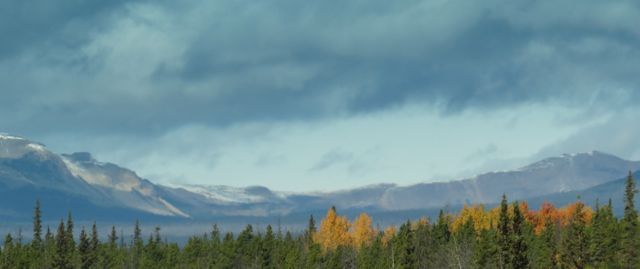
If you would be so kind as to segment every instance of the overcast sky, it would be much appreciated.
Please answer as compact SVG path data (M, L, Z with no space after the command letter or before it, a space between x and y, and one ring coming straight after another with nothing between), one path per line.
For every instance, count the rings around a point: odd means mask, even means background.
M564 153L600 150L631 159L640 159L640 90L640 5L638 1L501 0L313 1L286 0L154 1L38 1L12 0L0 2L0 131L25 136L43 143L56 152L91 151L99 160L113 162L132 169L152 181L167 183L223 184L236 186L261 185L280 190L332 190L385 182L404 184L455 179L490 170L511 169L541 158Z

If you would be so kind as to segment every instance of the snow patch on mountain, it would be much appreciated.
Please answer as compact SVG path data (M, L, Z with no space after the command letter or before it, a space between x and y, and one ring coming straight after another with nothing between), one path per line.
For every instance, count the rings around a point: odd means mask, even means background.
M29 153L34 153L41 157L45 157L51 153L46 148L43 144L33 142L27 139L21 137L5 134L0 134L0 158L11 158L13 159L20 158Z
M111 192L111 196L117 196L120 203L132 208L134 208L160 215L189 217L190 216L158 195L156 189L155 185L139 177L132 171L110 163L97 162L89 153L74 153L72 154L63 154L62 159L68 170L75 176L82 179L87 183L93 186L99 187L106 191Z
M131 191L136 190L149 195L149 191L143 189L140 185L140 181L131 175L123 175L120 177L115 177L92 168L104 166L103 164L97 163L93 163L93 167L82 166L67 157L63 156L63 161L71 173L75 176L81 178L91 185L96 185L122 191L130 192Z
M0 140L26 140L26 139L21 137L10 135L6 133L0 133Z
M240 188L228 186L216 185L206 186L208 185L188 184L171 184L170 187L181 188L190 192L196 193L201 195L213 202L227 204L236 203L241 204L262 203L267 202L271 199L275 198L280 199L286 199L286 194L282 193L276 193L264 187L254 187Z

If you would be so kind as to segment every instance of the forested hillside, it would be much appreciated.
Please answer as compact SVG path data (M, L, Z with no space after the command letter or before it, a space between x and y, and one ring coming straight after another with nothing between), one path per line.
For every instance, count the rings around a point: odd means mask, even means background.
M123 233L118 234L115 226L103 241L95 224L88 230L81 228L78 238L74 237L76 229L71 214L54 230L42 228L40 204L36 203L33 224L33 240L26 242L20 233L6 235L0 254L0 268L636 268L640 267L639 250L638 214L633 201L635 193L635 182L631 173L626 180L624 216L618 219L613 213L611 201L592 209L579 200L560 209L549 203L542 204L539 211L529 210L526 202L508 203L506 196L502 197L501 203L497 208L486 209L481 205L466 206L459 212L452 214L442 211L436 221L425 218L408 221L398 227L373 227L373 221L365 212L351 222L332 206L318 225L311 215L306 231L297 234L269 226L260 231L249 225L239 234L223 233L214 224L210 233L193 237L182 247L163 238L160 226L153 231L142 231L137 220L131 241Z

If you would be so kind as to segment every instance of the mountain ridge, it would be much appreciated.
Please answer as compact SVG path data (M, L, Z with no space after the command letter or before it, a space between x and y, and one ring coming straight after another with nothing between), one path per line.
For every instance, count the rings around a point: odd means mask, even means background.
M204 219L223 216L282 216L322 210L334 205L347 210L365 209L379 211L396 211L441 208L448 205L458 205L472 203L494 204L504 192L512 199L524 199L572 191L584 190L619 178L629 171L640 170L640 162L625 160L613 155L597 151L561 155L547 158L513 170L483 173L466 179L444 182L424 183L402 186L390 183L377 184L330 192L280 192L261 186L237 187L217 185L180 184L162 185L140 177L132 170L111 163L98 161L89 152L79 152L68 154L56 154L50 151L42 144L17 136L0 134L0 194L5 192L4 198L0 198L0 216L18 212L21 208L11 208L10 192L19 193L24 196L19 199L37 199L37 195L56 197L52 201L73 210L79 205L96 208L95 212L115 212L119 210L151 216L185 219Z

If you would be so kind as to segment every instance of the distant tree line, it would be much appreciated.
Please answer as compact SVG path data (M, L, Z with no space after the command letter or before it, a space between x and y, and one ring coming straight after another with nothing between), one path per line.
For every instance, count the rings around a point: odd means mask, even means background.
M537 211L529 210L526 203L514 202L509 204L505 195L498 207L488 210L479 205L466 206L455 215L441 211L435 222L425 218L404 223L398 227L390 226L380 231L373 229L371 217L363 213L352 222L331 207L318 227L312 215L304 233L294 235L288 231L274 230L271 225L257 232L250 224L239 234L221 233L215 224L209 233L191 237L183 247L163 239L157 227L148 238L143 238L139 223L135 224L132 240L126 240L112 227L106 241L101 241L95 223L90 230L81 229L78 238L74 238L74 224L71 214L59 223L55 232L48 229L43 233L40 204L36 202L33 223L33 239L25 243L20 236L7 235L0 251L0 268L230 268L493 268L504 269L539 268L640 268L640 248L638 214L634 206L635 182L630 172L626 181L624 217L618 219L613 213L611 201L601 206L598 202L593 210L579 201L562 208L556 208L547 202Z

